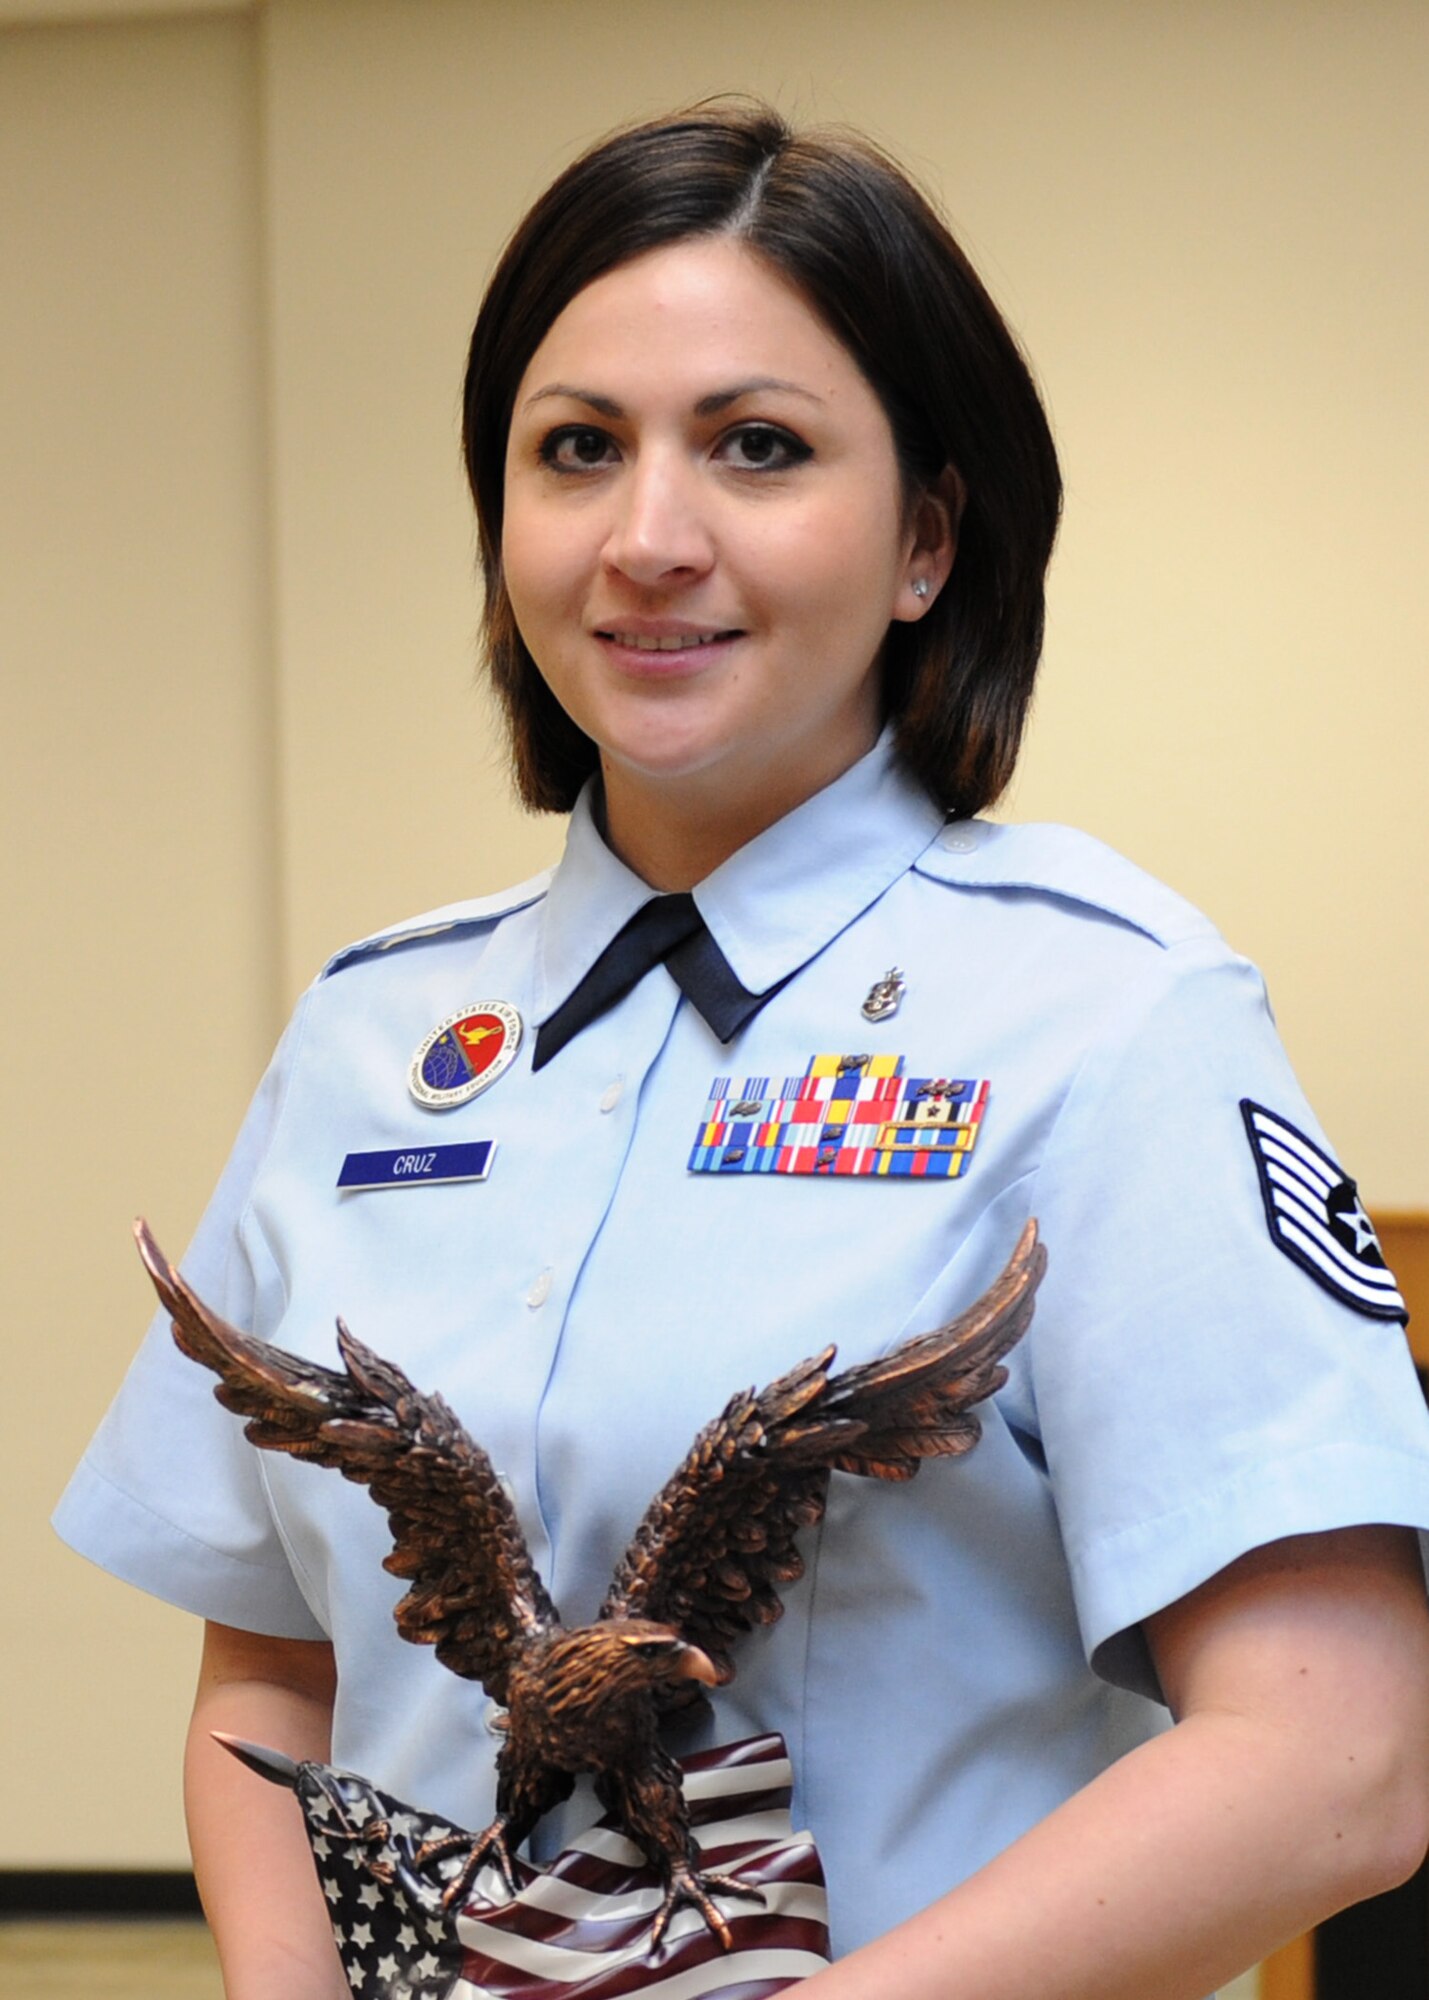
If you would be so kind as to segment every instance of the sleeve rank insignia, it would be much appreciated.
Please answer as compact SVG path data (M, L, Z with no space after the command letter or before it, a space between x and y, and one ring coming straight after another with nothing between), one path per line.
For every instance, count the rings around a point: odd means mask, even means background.
M975 1145L989 1094L988 1080L904 1076L903 1056L829 1054L812 1057L802 1077L747 1077L736 1090L732 1077L715 1077L688 1164L690 1172L952 1179L962 1175Z
M1378 1240L1353 1182L1330 1155L1284 1118L1247 1098L1241 1101L1241 1111L1257 1169L1270 1235L1277 1247L1335 1297L1371 1318L1408 1319L1406 1304L1384 1260Z

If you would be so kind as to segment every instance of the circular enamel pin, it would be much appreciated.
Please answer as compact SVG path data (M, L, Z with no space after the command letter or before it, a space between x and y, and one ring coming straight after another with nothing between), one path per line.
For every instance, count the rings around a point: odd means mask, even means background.
M450 1017L431 1032L416 1051L408 1073L408 1087L415 1100L427 1109L446 1110L465 1104L488 1087L508 1068L519 1048L522 1036L521 1017L513 1007L501 1001L482 1000Z

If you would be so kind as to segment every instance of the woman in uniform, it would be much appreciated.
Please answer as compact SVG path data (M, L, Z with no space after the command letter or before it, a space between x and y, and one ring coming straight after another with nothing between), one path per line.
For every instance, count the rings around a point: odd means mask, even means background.
M1429 1524L1429 1432L1401 1331L1402 1305L1359 1201L1289 1072L1257 976L1191 907L1085 836L979 819L1010 777L1036 665L1060 488L1048 427L1017 347L945 227L890 161L850 136L793 135L766 109L718 106L616 135L567 170L522 223L491 284L470 349L465 439L486 575L486 645L527 803L572 814L564 859L549 877L403 925L339 954L301 1002L185 1265L195 1289L240 1326L330 1363L333 1314L454 1405L510 1483L533 1554L568 1619L590 1617L647 1499L726 1396L836 1339L845 1365L950 1317L992 1280L1032 1214L1051 1258L1035 1317L969 1460L930 1464L908 1488L839 1481L781 1625L751 1636L715 1706L715 1738L780 1729L829 1878L837 1963L812 1982L822 1999L1192 2000L1332 1909L1405 1877L1429 1838L1429 1622L1413 1528ZM472 1828L491 1817L491 1743L480 1693L395 1636L384 1520L363 1493L315 1468L253 1451L158 1325L60 1508L61 1532L96 1560L208 1620L187 1777L194 1854L233 2000L326 2000L344 1990L292 1807L213 1748L213 1727L336 1763Z

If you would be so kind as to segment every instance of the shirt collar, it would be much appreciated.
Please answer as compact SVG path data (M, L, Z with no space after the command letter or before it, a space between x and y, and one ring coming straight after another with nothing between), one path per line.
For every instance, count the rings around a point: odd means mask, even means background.
M863 759L727 859L692 892L710 931L743 986L757 994L793 974L861 914L914 862L943 828L944 814L897 758L890 727ZM571 818L565 850L545 898L534 1019L538 1026L566 999L619 929L655 892L608 848L595 821L596 780L584 787Z

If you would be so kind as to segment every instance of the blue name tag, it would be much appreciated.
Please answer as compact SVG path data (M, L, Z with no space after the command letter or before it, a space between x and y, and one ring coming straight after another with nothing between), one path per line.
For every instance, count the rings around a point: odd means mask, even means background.
M495 1141L486 1140L460 1144L350 1153L345 1159L336 1185L342 1189L363 1189L486 1179L495 1153Z

